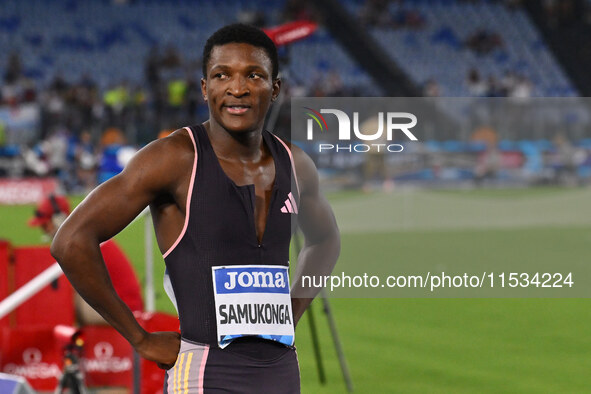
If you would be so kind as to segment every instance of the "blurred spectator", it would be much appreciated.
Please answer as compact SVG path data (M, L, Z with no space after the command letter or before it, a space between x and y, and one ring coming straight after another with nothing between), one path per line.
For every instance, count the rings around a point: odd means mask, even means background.
M96 185L97 155L96 149L93 143L91 134L87 131L83 131L78 142L75 146L74 151L76 185L74 186L81 192L85 194L90 192Z
M502 160L501 153L498 149L496 143L488 143L486 151L479 157L474 173L474 181L477 186L482 186L485 181L497 179L497 174L501 167L501 162Z
M124 128L125 127L126 119L129 110L130 98L130 94L128 85L126 81L125 81L112 87L104 92L103 97L103 102L105 107L108 124Z
M101 138L101 145L97 176L99 184L118 174L126 165L137 150L134 146L127 145L125 137L122 131L116 128L108 128L103 134Z
M186 96L188 88L186 80L177 76L170 79L167 85L168 98L167 105L168 116L167 117L173 124L182 124L182 118L181 120L184 105L186 101Z
M487 79L485 85L487 90L486 91L486 97L501 97L504 95L500 85L496 78L492 75L490 75Z
M167 68L171 68L169 69L180 67L182 63L181 57L177 49L173 45L169 45L166 49L160 63L162 67Z
M36 89L35 82L31 79L24 76L23 73L22 64L18 52L13 52L8 56L6 66L3 78L3 82L0 89L0 103L8 104L13 106L25 102L33 102L36 98Z
M441 94L440 87L436 80L433 78L431 78L425 82L423 89L423 92L424 96L429 97L439 97Z
M480 29L475 32L469 36L465 43L467 47L475 52L480 55L484 55L488 54L496 49L502 48L504 45L501 36L497 33L489 31L485 29Z
M561 185L574 186L578 183L577 170L577 160L576 149L566 137L561 132L555 136L553 141L555 149L553 156L552 154L551 164L554 171L554 182Z
M67 157L69 131L63 127L58 127L53 130L48 138L41 141L34 147L23 147L22 155L25 165L25 174L31 176L55 176L63 180L67 173L67 168L68 164Z
M41 108L42 119L41 122L41 138L45 138L49 132L58 126L65 125L75 135L79 134L83 129L98 127L103 113L103 108L95 81L87 74L82 76L78 82L68 85L58 73L54 78L48 89L41 92L38 102Z
M511 91L512 91L517 83L518 77L518 76L515 72L511 70L507 70L503 75L500 80L500 85L504 96L509 96Z
M125 139L123 134L121 130L117 128L111 127L106 130L103 134L100 141L100 146L105 147L111 145L121 145L125 143Z
M21 101L25 103L29 103L35 101L37 97L37 93L35 83L32 79L28 78L23 78L22 81L22 97Z
M531 97L533 93L533 85L529 79L525 75L521 75L510 70L506 71L500 80L493 75L490 75L484 80L477 69L473 68L468 71L465 82L467 86L471 96L478 97L507 97L524 98Z
M56 93L61 95L62 94L67 90L68 86L68 84L60 73L57 73L52 81L49 86L50 91L56 92Z
M1 94L3 103L12 106L16 106L19 102L22 95L22 89L20 85L14 81L10 83L5 83L1 88Z
M63 175L67 165L67 159L68 143L69 131L63 127L61 127L54 130L52 134L45 140L40 143L40 148L43 154L47 159L50 170L50 174L60 177Z
M477 69L473 68L469 70L466 80L466 82L469 91L472 96L478 97L482 97L486 95L488 91L487 83L481 78L480 74Z
M530 80L525 76L517 76L515 83L508 93L508 96L518 98L528 98L532 96L533 86Z
M48 175L50 171L49 165L46 159L39 150L32 147L27 146L23 146L21 150L21 154L23 161L24 167L23 172L25 176L38 176L42 177Z

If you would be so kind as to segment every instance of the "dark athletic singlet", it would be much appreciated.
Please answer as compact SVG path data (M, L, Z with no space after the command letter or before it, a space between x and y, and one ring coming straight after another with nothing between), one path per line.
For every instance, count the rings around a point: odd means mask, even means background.
M212 267L253 265L258 266L289 266L289 245L295 222L291 217L297 213L299 202L296 181L291 153L286 145L271 133L263 131L263 140L272 155L275 167L275 179L271 194L263 237L259 245L256 232L254 212L255 204L254 185L237 186L224 172L215 154L204 127L200 125L186 129L193 139L196 155L189 190L184 228L174 244L164 255L178 310L182 337L181 351L174 367L167 372L165 392L211 393L218 392L271 393L299 393L299 369L294 348L270 340L248 337L236 339L223 350L218 347Z
M284 143L267 131L263 131L263 139L271 154L275 165L275 177L264 234L260 245L257 238L254 213L255 201L254 185L237 186L224 172L215 154L204 127L200 125L190 128L196 147L196 162L188 196L185 226L178 240L164 255L166 265L175 294L180 321L181 335L191 341L217 346L216 325L216 315L213 293L212 266L247 265L278 265L287 266L289 261L289 246L294 223L291 216L297 212L298 192L292 192L293 173L291 155Z

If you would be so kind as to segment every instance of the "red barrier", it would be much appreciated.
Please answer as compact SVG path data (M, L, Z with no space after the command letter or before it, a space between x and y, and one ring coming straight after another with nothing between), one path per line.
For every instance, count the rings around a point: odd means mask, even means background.
M0 371L22 376L26 378L34 389L41 391L54 391L62 369L63 344L55 338L53 330L57 324L74 325L73 290L63 275L56 282L48 286L23 304L14 312L0 321ZM134 356L132 348L122 336L109 326L87 326L82 328L84 341L83 365L85 372L85 383L89 388L108 387L124 387L133 390L133 370ZM48 247L11 248L9 243L0 241L0 299L4 299L9 293L25 284L53 263ZM154 363L141 358L139 366L141 394L157 394L162 393L165 372ZM179 322L176 316L160 313L136 312L136 318L147 331L179 331ZM14 282L9 285L9 279Z
M16 326L39 325L39 324L53 326L58 324L73 325L74 321L73 288L63 275L16 309ZM55 262L46 245L41 247L26 247L14 249L15 269L15 282L16 288L20 288Z
M14 281L12 269L10 265L12 249L11 244L5 240L0 240L0 300L4 299L12 292L14 285ZM8 328L10 325L10 319L14 319L14 314L10 314L0 320L0 330L5 327Z
M54 327L31 326L14 329L4 328L2 335L0 363L0 371L25 377L35 390L44 391L54 390L61 375L64 342L57 339L54 332ZM115 330L109 326L86 326L82 328L83 348L83 366L85 384L88 388L111 387L123 387L133 392L134 355L131 345ZM142 359L139 364L141 394L157 394L162 392L164 380L164 372L155 363ZM139 319L143 326L152 331L175 330L178 326L178 318L157 312L156 314L146 314L146 319Z
M82 329L84 341L84 351L83 355L84 359L85 381L87 386L91 388L104 387L127 387L131 391L133 387L133 349L125 339L115 330L109 326L86 326Z
M104 386L115 387L113 386L133 388L133 350L125 339L111 327L103 326L87 326L82 329L84 338L86 381L87 387L94 388ZM140 393L145 394L157 394L162 393L164 378L164 371L153 362L140 358ZM145 330L150 332L161 331L179 331L179 322L176 316L160 313L136 312L135 316Z
M4 328L2 336L2 355L0 361L0 371L25 377L34 389L40 391L53 391L57 384L62 368L62 353L56 346L54 340L53 327L32 327L20 327L16 329Z

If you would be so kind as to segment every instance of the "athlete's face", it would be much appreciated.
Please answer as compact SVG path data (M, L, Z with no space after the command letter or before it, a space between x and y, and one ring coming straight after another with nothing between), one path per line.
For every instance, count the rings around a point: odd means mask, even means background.
M265 116L271 103L279 94L280 86L280 79L272 80L272 63L264 49L244 43L231 43L214 47L208 64L206 68L208 74L201 81L202 93L209 106L210 121L218 124L230 132L252 131L263 128Z

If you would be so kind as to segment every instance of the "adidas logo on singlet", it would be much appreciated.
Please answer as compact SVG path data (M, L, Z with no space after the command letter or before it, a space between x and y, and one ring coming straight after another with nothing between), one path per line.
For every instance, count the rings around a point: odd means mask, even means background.
M293 196L291 192L290 192L287 199L285 200L284 205L281 209L282 214L283 213L293 213L297 214L298 210L297 205Z

